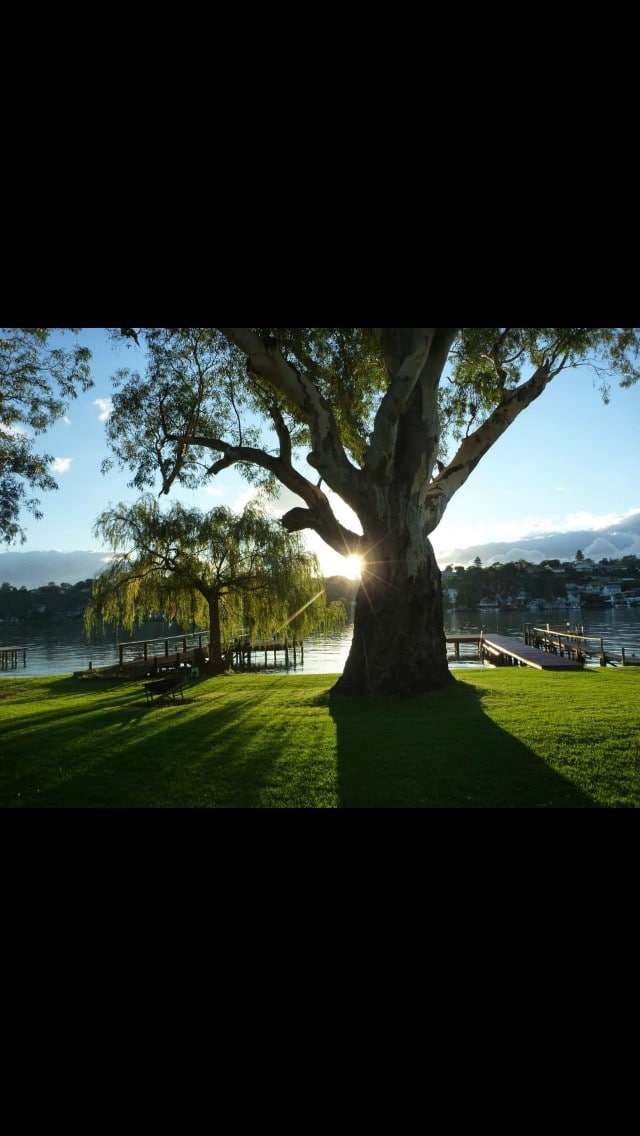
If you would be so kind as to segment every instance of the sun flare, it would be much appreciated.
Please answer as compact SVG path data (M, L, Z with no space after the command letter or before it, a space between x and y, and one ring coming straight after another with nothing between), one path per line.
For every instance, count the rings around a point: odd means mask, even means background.
M352 580L359 580L361 577L362 561L362 557L356 554L347 557L345 564L345 575Z

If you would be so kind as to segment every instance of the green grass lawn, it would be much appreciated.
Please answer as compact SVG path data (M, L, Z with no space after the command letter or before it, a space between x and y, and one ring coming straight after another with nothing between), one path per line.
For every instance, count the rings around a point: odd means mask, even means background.
M0 679L0 808L567 808L640 806L640 668L551 673L518 668L454 671L455 679L442 694L408 702L356 700L329 696L336 676L228 675L195 683L185 692L186 704L147 706L140 683L123 685L68 677Z

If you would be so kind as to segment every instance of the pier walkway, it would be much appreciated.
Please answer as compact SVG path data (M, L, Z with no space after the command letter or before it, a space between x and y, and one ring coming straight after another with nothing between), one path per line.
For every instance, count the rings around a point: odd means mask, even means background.
M22 656L23 666L26 667L27 663L27 648L22 646L2 646L0 649L0 669L4 670L17 668L19 664L19 657Z
M447 646L453 645L455 660L468 661L475 659L487 662L495 666L514 665L524 665L542 670L582 670L584 665L584 659L565 649L561 653L557 651L557 646L528 643L510 636L481 632L474 635L446 634ZM475 646L476 650L472 655L461 651L461 646L468 647Z
M567 654L555 653L523 642L512 637L494 634L483 634L480 647L482 656L496 665L524 665L541 670L582 670L584 666L584 657L571 657Z

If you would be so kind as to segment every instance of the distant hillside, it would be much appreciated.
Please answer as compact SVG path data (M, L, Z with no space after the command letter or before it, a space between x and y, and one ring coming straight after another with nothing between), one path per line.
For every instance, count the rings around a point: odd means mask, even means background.
M456 548L438 553L438 563L442 569L449 564L468 566L479 556L485 566L498 561L504 563L523 559L535 564L547 559L573 560L578 549L587 557L597 562L603 558L617 559L627 555L640 556L640 510L617 524L601 530L579 530L526 537L513 542L489 542L465 548ZM108 560L107 553L86 551L62 552L54 551L12 551L0 552L0 584L5 582L15 587L38 588L51 582L72 584L91 578L103 569ZM348 603L355 598L359 582L337 575L327 578L327 595L329 602L338 599Z
M441 568L449 564L468 566L479 556L485 566L495 562L506 563L524 559L532 563L539 563L545 559L574 560L577 550L581 550L585 558L590 558L597 562L603 558L618 559L627 555L640 556L640 510L621 522L601 530L574 530L567 532L557 532L522 538L514 542L489 542L465 548L446 551L438 554L438 561Z
M49 583L64 583L75 584L82 580L91 578L104 568L108 558L105 553L84 551L68 552L49 551L9 551L0 553L0 584L6 582L17 588L25 587L29 589L41 587Z

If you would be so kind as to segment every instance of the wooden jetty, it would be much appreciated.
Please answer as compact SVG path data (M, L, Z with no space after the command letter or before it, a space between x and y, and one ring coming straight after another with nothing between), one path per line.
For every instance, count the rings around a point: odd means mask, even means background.
M76 676L87 675L106 677L118 677L135 679L149 675L160 675L186 666L195 667L202 666L208 656L208 634L204 630L190 634L135 641L127 640L118 642L118 662L94 669L90 662L86 671L76 672ZM241 669L249 669L256 666L281 665L287 668L304 663L304 643L294 638L266 640L237 637L223 643L223 658L226 664Z
M18 646L2 646L0 649L0 670L16 669L19 664L19 658L22 654L23 667L27 665L27 648Z
M587 636L583 633L551 628L548 623L544 629L525 624L525 642L533 646L558 655L572 657L585 661L597 659L601 666L613 665L632 666L640 666L640 654L628 648L606 648L603 637Z
M524 665L546 671L569 670L581 670L589 662L597 661L602 666L640 666L640 649L636 652L627 647L607 648L602 637L589 637L580 632L570 632L563 629L541 628L526 624L524 630L524 641L508 636L482 632L472 635L445 634L447 645L453 645L455 661L482 660L496 666L509 665ZM463 649L469 645L475 645L477 653L467 654Z
M151 640L129 641L123 641L118 643L119 666L123 666L125 661L125 653L133 649L135 660L128 661L155 661L160 664L174 655L185 656L197 649L201 650L208 637L206 632L201 631L188 635L180 635L163 638L159 637ZM134 650L141 647L142 652ZM162 645L158 649L158 644Z
M207 632L199 631L187 636L183 634L136 641L128 640L117 642L118 661L113 664L94 668L91 661L86 670L75 672L76 677L87 675L99 677L120 677L133 679L150 675L156 675L188 665L192 667L204 664L207 652Z
M232 653L232 664L242 669L260 665L266 666L270 665L268 656L273 655L273 666L283 665L287 668L304 664L304 642L293 637L281 639L261 640L237 639L230 643L227 650L228 654ZM278 664L278 651L283 653L282 663Z
M451 634L447 633L445 637L447 645L453 645L454 649L454 656L455 660L466 661L481 660L480 645L482 641L482 632L475 634ZM461 651L461 645L463 648L475 646L475 652Z
M579 657L574 653L572 657L567 653L557 653L539 646L535 646L508 636L493 634L483 634L480 648L483 658L495 665L524 665L541 670L582 670L584 666L584 657Z
M575 657L569 657L566 653L560 654L527 643L512 637L481 632L474 635L466 635L446 634L446 643L454 645L454 658L461 661L476 659L496 666L515 665L523 665L542 670L574 670L583 668L584 662ZM461 653L461 646L476 645L476 653L471 655Z

